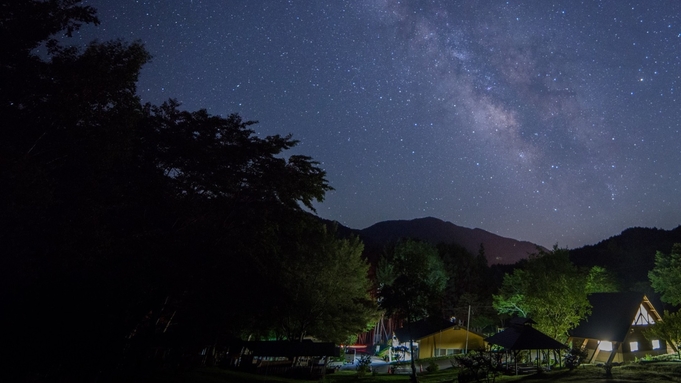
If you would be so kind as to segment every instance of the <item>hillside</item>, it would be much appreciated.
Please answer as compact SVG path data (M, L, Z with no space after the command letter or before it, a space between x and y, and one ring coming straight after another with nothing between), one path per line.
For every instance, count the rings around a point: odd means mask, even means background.
M537 251L537 245L528 242L502 237L478 228L472 229L460 226L431 217L410 220L397 220L380 222L361 230L349 228L336 223L338 232L343 236L356 235L363 239L370 259L378 255L386 245L402 238L415 238L434 243L455 243L465 248L472 254L477 254L480 244L484 245L485 251L489 264L512 264ZM681 243L681 226L671 230L636 227L627 229L620 233L596 244L570 250L571 260L578 266L590 267L596 265L604 267L618 275L625 291L648 281L647 273L654 267L655 252L660 251L668 253L674 243Z
M604 240L596 244L576 249L570 250L570 258L576 265L590 267L596 265L601 266L618 274L625 289L629 289L638 284L648 282L648 272L654 267L655 255L657 251L669 253L674 243L681 243L681 226L671 230L666 230L654 228L643 228L639 227L626 229L622 233Z
M532 243L499 236L478 228L472 229L463 227L431 217L417 219L386 221L377 223L367 228L358 231L360 237L365 243L368 248L382 247L386 244L396 241L402 238L415 238L430 242L434 244L441 243L455 243L465 248L472 254L477 254L482 243L489 264L511 264L528 257L528 255L537 252L537 245Z

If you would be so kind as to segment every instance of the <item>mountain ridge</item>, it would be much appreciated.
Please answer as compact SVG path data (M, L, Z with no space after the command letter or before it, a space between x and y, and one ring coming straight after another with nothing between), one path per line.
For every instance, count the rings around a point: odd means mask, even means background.
M673 229L669 230L655 228L635 227L627 228L617 235L612 236L597 243L570 250L570 258L576 266L584 267L601 266L619 275L621 279L621 283L625 289L639 289L646 286L648 281L648 271L652 270L655 265L655 255L657 251L669 254L674 243L681 243L681 225Z
M370 257L378 256L387 245L404 238L410 238L422 240L435 244L442 243L454 243L463 247L472 254L477 254L482 243L489 264L514 264L545 247L526 241L522 241L501 236L479 228L467 228L432 216L423 218L381 221L362 229L349 228L337 222L332 222L336 226L339 234L343 236L356 235L363 241ZM592 245L586 245L569 250L571 260L579 267L601 266L615 272L628 282L622 284L629 289L637 282L646 282L647 273L654 265L655 251L669 252L673 243L681 243L681 224L677 227L669 230L655 228L637 227L628 228L619 233Z
M477 254L482 243L489 264L513 264L544 248L533 243L500 236L479 228L468 228L433 217L425 217L408 220L395 220L381 221L363 229L354 229L346 227L336 222L340 232L346 235L350 233L360 237L370 252L379 251L388 244L393 243L403 238L411 238L426 241L434 244L443 243L454 243L463 247L472 254Z

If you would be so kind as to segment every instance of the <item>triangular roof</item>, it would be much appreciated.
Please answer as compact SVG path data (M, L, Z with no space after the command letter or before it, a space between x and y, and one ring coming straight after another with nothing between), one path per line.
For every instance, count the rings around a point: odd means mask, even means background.
M566 349L566 346L545 334L527 324L520 323L536 323L531 321L523 321L513 324L503 331L485 339L486 342L503 347L508 350L530 350L561 349Z
M652 304L644 294L639 292L620 292L618 293L596 293L590 294L588 298L592 307L590 315L575 328L569 332L572 337L596 339L605 341L622 342L624 341L631 326L634 321L640 306L644 304L649 313L659 320L659 315Z
M509 324L512 325L522 325L531 324L529 325L537 324L537 322L536 322L530 318L516 317L509 319Z
M411 324L411 338L414 340L422 339L430 335L434 334L453 328L459 327L456 322L440 319L427 318L427 319L417 321ZM403 327L395 330L395 336L402 342L407 342L410 338L410 332L408 327Z

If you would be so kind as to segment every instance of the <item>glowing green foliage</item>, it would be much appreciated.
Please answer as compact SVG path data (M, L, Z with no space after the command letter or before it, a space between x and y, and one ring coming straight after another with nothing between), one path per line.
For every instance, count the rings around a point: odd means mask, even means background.
M655 291L661 294L661 300L672 305L681 305L681 243L674 244L670 253L666 254L658 251L655 257L655 267L648 275L652 286Z
M506 274L498 295L494 296L494 306L499 313L530 317L537 322L536 328L554 338L563 341L567 339L567 332L578 324L590 311L584 273L580 272L570 261L567 250L556 247L551 251L540 250L538 254L532 256L523 269L517 269L511 274Z
M681 311L671 313L665 309L662 321L656 323L645 330L644 334L647 339L651 339L664 340L675 351L681 356Z

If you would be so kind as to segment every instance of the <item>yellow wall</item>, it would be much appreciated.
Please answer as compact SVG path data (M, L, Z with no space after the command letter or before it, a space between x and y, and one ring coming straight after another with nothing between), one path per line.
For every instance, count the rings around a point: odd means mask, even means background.
M466 329L464 328L454 327L418 340L419 348L419 359L434 357L435 349L457 349L464 350L466 347ZM468 351L482 349L485 347L483 337L470 331L468 339Z

